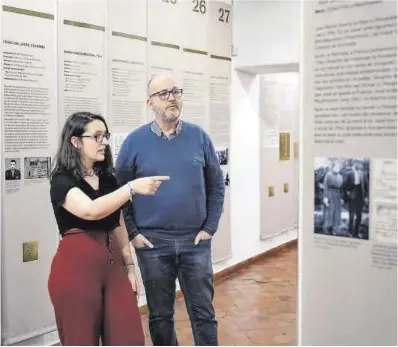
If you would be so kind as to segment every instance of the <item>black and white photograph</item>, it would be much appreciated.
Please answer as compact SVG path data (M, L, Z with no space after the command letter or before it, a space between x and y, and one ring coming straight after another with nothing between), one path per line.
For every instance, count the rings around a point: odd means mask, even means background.
M222 170L225 183L226 186L229 186L230 184L230 178L229 176L228 167L221 167Z
M24 178L28 180L31 179L39 179L48 178L50 173L51 163L51 158L49 157L26 157L24 160Z
M218 157L219 161L219 163L221 166L228 165L228 148L227 148L223 150L216 150L216 153Z
M5 174L5 180L9 181L10 180L21 180L21 170L20 159L18 158L5 158L5 169L6 167Z
M230 179L228 165L229 161L228 152L228 148L221 150L216 150L216 153L218 157L219 163L221 167L222 173L223 171L223 176L225 181L225 185L228 186L230 185Z
M361 158L344 158L328 157L326 158L314 158L314 232L318 234L369 240L369 190L370 164L369 159Z

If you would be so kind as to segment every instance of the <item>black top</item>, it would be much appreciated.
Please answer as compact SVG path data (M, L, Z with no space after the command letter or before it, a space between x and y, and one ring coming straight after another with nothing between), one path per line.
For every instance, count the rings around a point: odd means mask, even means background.
M93 189L84 179L76 179L73 174L66 171L61 171L53 175L50 185L51 185L50 194L53 208L60 234L63 235L68 229L77 228L85 230L92 230L111 231L120 225L119 221L121 210L120 208L110 215L100 220L84 220L70 213L62 206L69 190L74 187L80 188L87 196L93 200L107 194L111 193L119 188L115 178L113 175L99 174L99 189L97 190Z

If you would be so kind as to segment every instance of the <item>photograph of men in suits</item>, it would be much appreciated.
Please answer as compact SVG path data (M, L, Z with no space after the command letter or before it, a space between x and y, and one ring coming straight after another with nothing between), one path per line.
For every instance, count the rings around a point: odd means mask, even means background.
M367 200L368 188L369 181L365 178L368 176L364 174L364 167L362 161L356 160L351 170L347 172L343 190L345 195L345 199L347 204L349 215L348 232L354 237L358 237L359 233L359 228L361 224L362 213L365 204Z
M10 168L5 171L5 179L8 180L20 180L21 178L21 174L20 170L17 169L16 164L16 160L12 159L10 162L9 167Z

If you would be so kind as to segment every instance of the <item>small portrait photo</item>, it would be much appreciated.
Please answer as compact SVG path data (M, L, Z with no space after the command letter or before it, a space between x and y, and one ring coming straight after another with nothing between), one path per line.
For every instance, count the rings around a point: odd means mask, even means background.
M21 170L20 159L18 158L5 158L5 180L21 180Z
M325 158L315 158L314 165L314 233L332 236L346 237L369 240L369 188L370 166L369 159L359 158L344 158L329 157Z
M50 173L51 163L51 158L49 157L26 157L24 160L24 175L25 179L29 180L30 179L37 179L48 178Z
M227 186L231 185L230 184L230 178L229 174L228 169L227 167L221 167L221 168L223 175L226 187Z
M228 165L228 148L221 150L216 150L216 153L218 157L219 163L221 166L226 165Z
M225 181L225 185L228 186L230 185L230 180L228 164L229 164L229 157L228 148L224 148L226 149L217 149L216 152L218 159L223 175Z

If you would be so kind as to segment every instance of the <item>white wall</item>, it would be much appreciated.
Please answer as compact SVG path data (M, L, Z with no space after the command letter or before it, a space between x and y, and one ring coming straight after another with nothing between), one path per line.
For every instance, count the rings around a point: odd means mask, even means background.
M234 0L233 36L234 46L238 51L238 55L234 60L235 64L240 66L269 64L276 63L299 62L300 14L300 0Z

